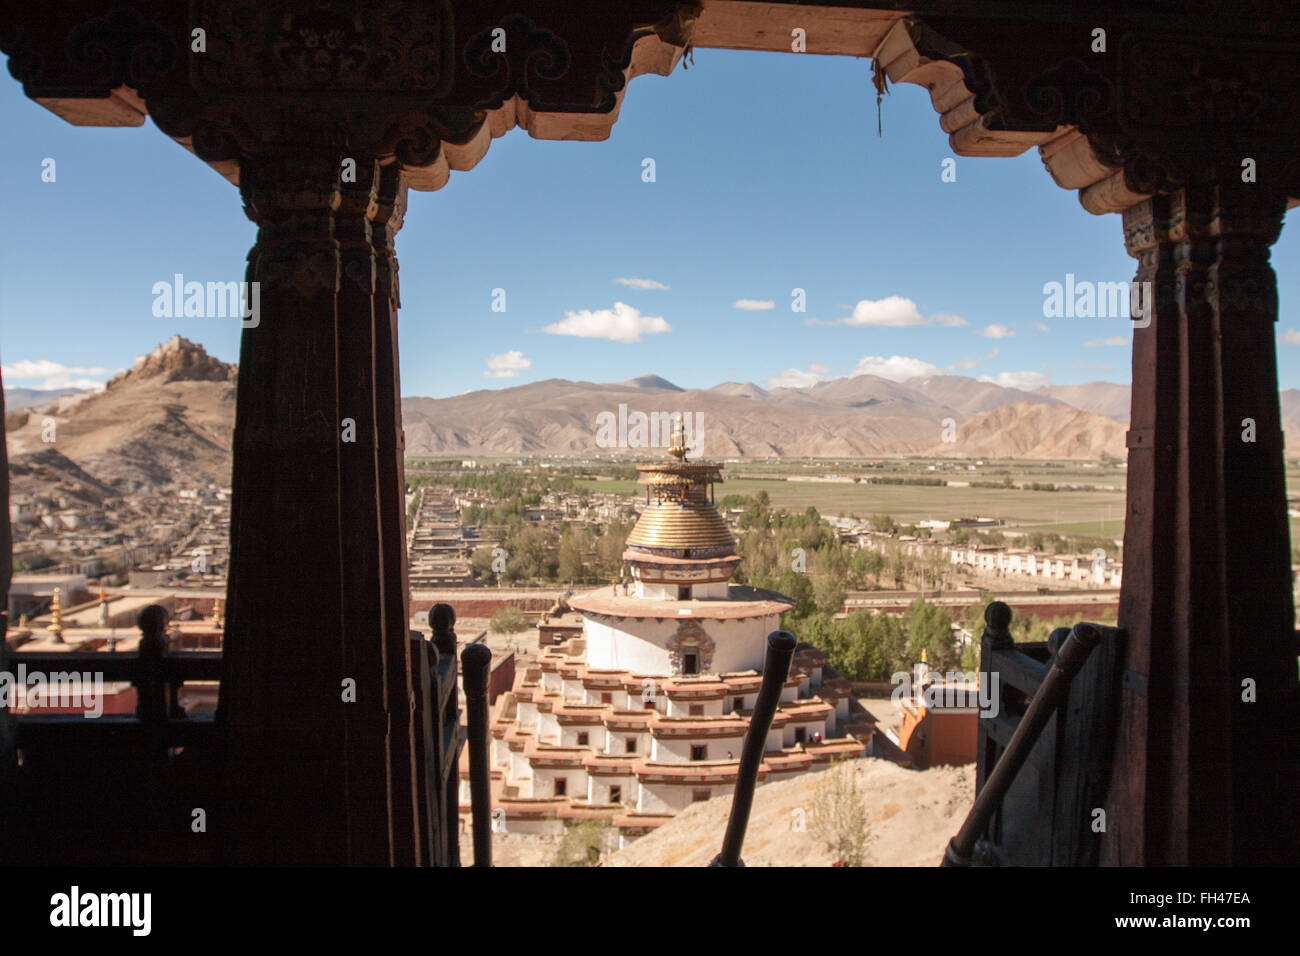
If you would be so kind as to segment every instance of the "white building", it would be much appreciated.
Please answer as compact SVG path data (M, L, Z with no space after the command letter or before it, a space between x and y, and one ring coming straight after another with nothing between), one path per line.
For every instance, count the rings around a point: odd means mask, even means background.
M712 486L720 480L720 465L685 461L685 449L679 441L662 464L639 466L646 502L623 555L631 580L571 596L566 603L584 617L584 635L542 648L538 662L517 674L513 690L499 697L493 716L491 754L494 819L509 832L560 833L566 819L607 818L620 830L620 844L651 830L693 802L732 791L742 747L761 682L767 635L780 627L780 615L792 603L781 595L729 583L739 560L730 531L712 504ZM850 684L826 665L822 652L800 644L768 736L760 781L826 767L833 756L863 754L874 727L852 697ZM469 810L468 760L461 761L461 813Z

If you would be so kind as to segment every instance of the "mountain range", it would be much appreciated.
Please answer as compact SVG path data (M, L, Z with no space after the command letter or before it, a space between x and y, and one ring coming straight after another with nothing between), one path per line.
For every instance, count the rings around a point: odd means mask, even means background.
M479 390L448 398L407 397L401 401L408 455L625 455L631 459L658 456L657 447L607 448L597 441L600 417L683 413L699 431L704 458L830 457L839 458L903 455L1088 459L1124 456L1129 387L1101 382L1021 390L963 376L939 375L896 382L868 374L827 380L806 388L765 388L752 382L725 382L708 389L683 389L661 376L650 374L622 382L600 383L551 379L507 388ZM52 485L87 501L148 487L228 481L237 377L237 367L210 357L202 347L175 335L97 390L64 395L45 405L11 409L5 419L15 491L49 490ZM1286 389L1281 396L1285 429L1300 436L1300 391ZM42 441L50 424L55 428L55 442Z

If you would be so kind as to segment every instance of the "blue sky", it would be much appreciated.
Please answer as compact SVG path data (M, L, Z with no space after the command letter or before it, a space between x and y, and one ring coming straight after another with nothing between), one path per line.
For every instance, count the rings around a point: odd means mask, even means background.
M1014 159L955 158L956 182L941 181L942 162L953 155L924 89L894 86L883 102L883 137L878 137L868 61L805 55L700 50L691 69L632 81L610 139L603 143L541 142L518 129L495 141L482 162L435 193L413 193L398 244L403 302L400 326L403 393L438 397L553 378L616 381L653 371L685 387L708 387L730 379L789 385L866 371L897 378L939 370L1017 384L1129 381L1131 322L1124 318L1044 318L1044 283L1132 280L1135 262L1124 253L1119 216L1092 217L1051 180L1034 149ZM0 158L0 203L8 223L0 238L0 351L6 386L44 387L100 382L176 332L230 362L238 359L239 320L154 317L152 286L178 273L197 281L239 280L256 230L243 214L237 190L147 122L139 129L76 128L22 97L19 84L0 76L0 108L7 136ZM1285 232L1272 253L1280 284L1279 359L1282 386L1300 386L1300 350L1281 336L1300 327L1297 240ZM41 182L42 159L56 160L56 182ZM795 288L806 290L806 313L791 311ZM504 289L506 312L493 311L493 289ZM655 182L642 181L645 158L655 162Z

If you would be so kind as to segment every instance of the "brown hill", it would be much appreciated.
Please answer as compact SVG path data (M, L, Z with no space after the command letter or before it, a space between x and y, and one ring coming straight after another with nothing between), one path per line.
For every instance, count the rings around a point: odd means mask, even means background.
M102 391L82 393L64 399L36 414L17 413L6 421L10 458L17 465L43 460L48 473L59 471L60 459L39 456L52 449L100 483L127 493L145 487L215 482L223 485L229 482L235 399L236 368L209 356L202 347L176 336L136 361L133 368L114 377ZM49 488L12 469L16 491L29 493ZM45 442L47 419L53 420L55 442ZM65 474L67 481L81 481L79 475ZM26 419L17 428L18 415Z
M939 442L929 448L926 453L940 456L1034 458L1098 459L1104 455L1125 458L1127 428L1124 424L1064 405L1037 405L1018 403L1000 407L957 425L954 442Z

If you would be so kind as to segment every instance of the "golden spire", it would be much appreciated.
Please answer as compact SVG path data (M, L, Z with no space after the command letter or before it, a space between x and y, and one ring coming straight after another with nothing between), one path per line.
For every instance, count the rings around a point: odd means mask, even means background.
M51 609L52 623L46 627L46 630L53 634L56 643L64 643L63 635L64 627L61 618L61 589L56 586L53 590Z
M674 414L672 434L672 444L669 450L669 454L681 461L685 460L687 452L685 444L683 424L681 413Z

